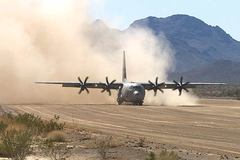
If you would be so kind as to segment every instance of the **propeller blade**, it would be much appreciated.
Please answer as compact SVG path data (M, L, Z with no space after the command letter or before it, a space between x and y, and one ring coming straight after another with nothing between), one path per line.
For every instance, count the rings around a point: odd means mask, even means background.
M111 85L115 83L116 81L117 80L113 80L110 84Z
M87 76L85 79L84 83L85 85L89 77Z
M89 93L89 92L88 88L85 88L85 89L87 93L88 95Z
M148 82L153 86L154 86L154 83L149 80Z
M81 94L84 89L82 88L79 90L79 94Z
M78 79L81 85L83 84L83 83L80 77L78 77Z
M179 89L179 95L180 97L182 93L182 89Z
M179 83L174 80L173 81L174 83L179 86Z
M189 92L189 90L188 89L184 87L183 89L187 92Z
M108 86L109 84L108 77L106 77L106 82Z
M101 92L102 93L106 91L105 87Z
M158 95L157 94L157 90L154 90L154 96Z
M156 85L158 85L158 77L156 77L155 84Z
M165 92L161 89L159 88L158 88L159 91L163 93Z
M111 96L111 90L108 90L109 96Z
M181 86L183 83L183 77L181 75L180 82Z

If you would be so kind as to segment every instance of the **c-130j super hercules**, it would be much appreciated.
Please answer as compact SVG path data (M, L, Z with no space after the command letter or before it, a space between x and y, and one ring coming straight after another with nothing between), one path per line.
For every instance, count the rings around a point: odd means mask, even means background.
M114 80L110 82L109 81L108 77L106 77L106 83L89 83L87 82L89 77L86 77L84 81L83 82L79 76L78 78L78 82L64 82L56 81L58 82L48 81L37 82L35 83L42 84L58 84L63 86L61 87L71 87L80 88L79 93L80 94L84 91L89 92L88 88L95 89L102 89L101 93L102 92L108 92L109 96L111 96L111 90L118 90L118 92L117 101L120 106L123 102L128 102L132 103L136 105L142 105L144 101L145 95L145 90L153 90L154 92L154 96L158 95L157 94L157 91L164 93L163 89L167 89L178 90L179 92L179 96L181 96L183 89L187 92L189 92L188 88L194 88L198 86L209 85L222 85L225 83L197 83L183 82L183 77L180 78L180 82L175 81L168 83L166 82L158 83L158 77L156 77L155 82L156 83L154 83L149 80L148 83L130 82L127 81L126 64L125 56L125 52L123 52L123 63L122 78L122 82L118 83Z

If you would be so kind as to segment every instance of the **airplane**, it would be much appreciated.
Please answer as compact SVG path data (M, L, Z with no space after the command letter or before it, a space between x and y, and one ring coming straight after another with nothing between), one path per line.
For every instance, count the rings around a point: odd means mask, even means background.
M80 94L84 91L86 91L89 95L89 88L94 89L102 89L101 92L108 92L109 96L111 96L111 90L118 90L117 99L117 103L120 105L124 103L124 102L129 103L131 103L135 105L142 105L144 102L145 94L145 90L149 90L147 91L153 90L154 92L154 96L156 96L158 91L164 93L163 89L167 89L178 90L179 92L179 96L181 96L183 90L187 92L189 92L188 88L194 88L198 86L209 85L223 85L226 83L197 83L183 82L183 78L181 75L179 83L178 81L173 80L173 84L172 82L163 82L159 83L158 81L158 77L156 77L155 82L155 83L149 80L148 83L130 82L127 80L126 61L125 54L125 50L123 53L123 59L122 78L122 82L116 83L116 80L109 81L108 77L104 78L106 79L106 83L89 83L87 82L89 78L90 77L86 77L83 82L83 80L79 77L78 78L78 82L74 82L48 81L44 81L36 82L34 83L41 84L53 84L62 85L62 87L67 87L80 88L79 93Z

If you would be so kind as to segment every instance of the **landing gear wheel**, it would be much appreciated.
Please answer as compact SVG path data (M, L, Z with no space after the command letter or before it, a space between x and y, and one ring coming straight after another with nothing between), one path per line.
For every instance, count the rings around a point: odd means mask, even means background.
M119 99L117 99L118 105L121 105L123 102L123 100Z
M142 106L143 102L143 101L139 102L134 102L133 104L135 105Z

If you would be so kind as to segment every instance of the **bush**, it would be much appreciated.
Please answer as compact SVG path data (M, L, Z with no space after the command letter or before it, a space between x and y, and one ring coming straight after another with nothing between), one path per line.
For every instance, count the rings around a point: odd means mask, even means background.
M60 123L58 122L60 118L60 117L55 115L54 118L48 121L45 121L41 119L42 118L33 114L26 113L22 114L19 114L15 116L9 113L8 112L5 116L5 120L6 119L11 121L11 123L16 123L25 125L28 129L29 130L35 135L40 135L38 134L50 132L56 130L63 130L65 123Z
M154 152L150 152L147 156L146 160L156 160L156 156Z
M144 147L145 142L145 138L140 138L137 144L139 148L140 147Z
M34 115L35 114L23 113L25 114L20 114L15 117L15 122L23 124L35 134L39 134L43 132L44 128L44 123L42 119L38 116Z
M0 133L4 132L8 125L4 123L1 121L0 124Z
M148 154L146 160L179 160L180 158L179 156L172 151L173 152L169 152L165 150L164 150L158 155L160 156L156 156L155 153L151 152Z
M52 119L46 123L44 129L45 127L45 132L48 132L56 130L63 130L63 129L65 125L65 123L60 123L58 122L60 118L60 117L56 115L55 114L54 119Z
M180 158L177 154L173 152L174 151L169 152L165 150L164 150L160 153L159 158L159 160L179 160Z
M108 137L106 137L99 139L96 140L97 150L102 159L107 159L107 154L112 145L112 137L110 136Z
M0 156L12 158L14 160L21 160L25 159L26 156L30 154L32 150L30 146L33 142L33 138L36 138L37 135L50 132L55 130L55 134L53 131L50 141L64 142L65 140L63 133L58 132L57 134L56 130L63 130L63 129L65 125L64 123L59 123L59 116L54 116L54 118L49 121L45 121L40 118L39 116L35 116L34 114L30 114L26 113L17 115L16 116L10 113L7 113L0 117L1 118L0 125ZM67 153L62 150L62 145L61 147L57 145L56 147L55 145L51 147L55 149L52 151L61 151L64 153ZM61 157L63 156L58 156Z
M41 145L41 149L45 155L46 155L53 160L60 160L68 158L71 154L70 149L69 150L65 144L61 144L53 142L52 140L46 139Z
M14 129L11 129L6 131L1 134L1 138L2 142L1 147L2 154L4 154L4 156L12 158L12 160L24 160L26 156L30 154L31 152L31 147L30 147L32 143L32 137L29 131L18 131Z

